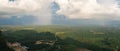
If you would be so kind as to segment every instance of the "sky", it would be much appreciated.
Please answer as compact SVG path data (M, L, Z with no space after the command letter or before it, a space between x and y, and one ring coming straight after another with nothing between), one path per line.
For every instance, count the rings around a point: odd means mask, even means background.
M39 25L50 25L54 23L54 22L63 24L72 23L80 23L83 19L85 22L85 20L89 22L88 20L90 20L94 22L94 21L99 20L98 22L100 23L104 23L104 21L109 20L107 21L115 20L119 21L120 19L120 0L46 0L48 1L44 0L0 0L0 25L7 24L5 25L10 24L14 24L12 25L20 24L24 24L22 25L26 24Z

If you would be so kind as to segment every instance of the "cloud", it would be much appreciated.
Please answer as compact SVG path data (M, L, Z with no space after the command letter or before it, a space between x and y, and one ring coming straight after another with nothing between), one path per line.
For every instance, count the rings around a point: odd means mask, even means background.
M39 19L35 21L37 22L35 23L33 24L45 24L43 23L48 24L50 24L51 20L51 11L50 6L53 1L54 0L46 0L48 1L44 0L11 0L13 1L7 0L0 0L0 18L8 18L12 16L16 16L25 15L25 14L30 15L28 14L32 15L37 16L35 17Z
M120 4L118 2L119 0L118 1L114 0L46 0L48 1L44 0L0 0L0 18L10 18L12 16L17 16L22 17L24 15L31 15L35 17L36 17L36 22L33 24L42 24L44 25L51 24L53 12L53 10L52 10L53 8L51 9L52 4L50 4L54 2L59 5L59 11L58 9L56 13L59 15L64 15L69 18L74 19L112 19L119 20L120 18L120 7L119 9L120 5L119 7ZM56 11L55 9L54 13Z
M114 19L120 18L120 13L119 15L120 11L120 10L119 6L118 1L114 0L55 0L55 2L59 4L60 8L61 9L56 12L56 13L61 15L65 15L65 16L70 18L73 19L79 19L77 18L82 19L111 19L109 18Z
M33 1L33 0L15 0L15 1L9 1L9 0L0 0L0 11L1 13L7 13L5 14L6 16L7 14L20 14L21 13L31 12L36 10L42 6L39 6L39 4L36 1ZM38 7L39 6L39 7Z

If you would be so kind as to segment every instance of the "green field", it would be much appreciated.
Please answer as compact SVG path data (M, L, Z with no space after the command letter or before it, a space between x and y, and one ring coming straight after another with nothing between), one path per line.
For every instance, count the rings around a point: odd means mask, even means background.
M5 38L8 42L18 42L25 46L29 47L29 51L40 51L44 49L46 50L44 51L57 51L55 50L62 51L78 51L83 50L83 51L87 50L90 51L88 50L95 51L120 51L120 27L104 26L64 26L60 25L62 26L1 26L0 28L3 30L3 34ZM41 44L37 44L36 46L35 42L38 41L41 40L43 42L47 42L49 41L55 44L49 45L45 43Z

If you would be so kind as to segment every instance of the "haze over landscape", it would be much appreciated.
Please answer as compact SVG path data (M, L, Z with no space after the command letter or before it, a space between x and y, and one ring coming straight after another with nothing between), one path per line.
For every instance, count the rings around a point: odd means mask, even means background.
M0 0L0 51L120 51L120 8L120 0Z

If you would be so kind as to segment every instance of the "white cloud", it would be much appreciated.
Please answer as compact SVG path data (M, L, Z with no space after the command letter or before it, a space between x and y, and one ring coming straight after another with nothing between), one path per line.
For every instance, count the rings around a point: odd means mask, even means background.
M36 18L37 18L39 19L35 21L38 22L34 24L36 24L41 23L39 24L43 24L43 22L46 24L50 24L51 20L51 13L50 6L53 1L54 0L46 0L48 1L44 0L16 0L12 1L6 0L0 0L0 18L3 17L5 18L6 16L7 18L13 15L15 16L16 15L20 15L18 16L28 14L36 16Z
M110 15L111 15L115 16L112 18L120 18L120 14L118 13L120 13L120 9L117 1L115 0L57 0L54 2L57 2L59 4L60 8L61 9L56 12L59 14L61 14L66 16L70 18L74 18L74 19L78 18L82 19L80 18L84 19L82 18L87 19L91 19L91 18L95 19L99 19L110 18L109 14Z
M40 4L33 0L17 0L13 1L5 0L0 0L0 12L5 13L10 13L8 14L13 13L18 13L16 14L20 13L29 12L36 10L40 7L41 7Z
M89 19L87 18L92 19L90 18L98 19L102 19L106 18L109 19L107 18L111 19L114 18L118 20L119 18L120 20L120 9L117 1L115 0L16 0L12 1L6 0L0 0L0 18L9 18L10 16L14 16L19 15L17 16L28 14L36 16L37 19L35 24L51 24L51 16L52 14L51 7L50 7L52 2L54 2L54 1L59 4L60 8L61 9L57 11L57 14L61 14L66 16L72 19L79 19L77 18L82 19L80 18Z

